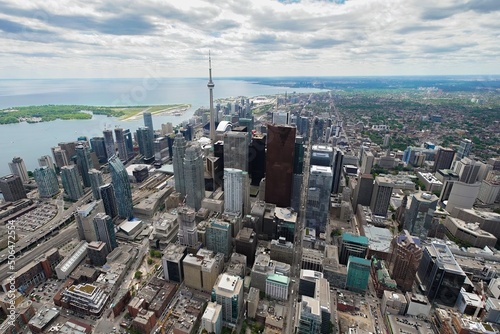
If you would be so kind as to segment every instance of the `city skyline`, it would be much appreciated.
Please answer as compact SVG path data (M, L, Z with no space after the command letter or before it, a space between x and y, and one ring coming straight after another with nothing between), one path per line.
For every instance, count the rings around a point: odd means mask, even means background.
M87 4L83 2L41 2L17 3L9 1L0 4L3 15L0 19L1 40L4 47L0 69L4 78L153 77L203 77L206 72L206 61L211 50L215 78L249 76L303 76L454 75L487 75L500 74L500 65L496 43L500 10L500 3L492 0L480 1L442 1L437 4L429 0L422 1L376 0L296 1L238 2L226 1L213 4L207 1L197 1L166 3L125 3L119 0Z

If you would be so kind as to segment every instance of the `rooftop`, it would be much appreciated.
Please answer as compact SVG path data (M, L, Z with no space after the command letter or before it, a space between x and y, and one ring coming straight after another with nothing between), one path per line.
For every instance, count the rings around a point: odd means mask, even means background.
M365 236L358 236L348 232L346 232L342 234L342 241L344 242L354 243L363 245L368 246L369 242L369 239Z
M272 274L267 277L267 280L275 282L282 284L284 284L288 285L290 280L289 277L283 275L277 274Z

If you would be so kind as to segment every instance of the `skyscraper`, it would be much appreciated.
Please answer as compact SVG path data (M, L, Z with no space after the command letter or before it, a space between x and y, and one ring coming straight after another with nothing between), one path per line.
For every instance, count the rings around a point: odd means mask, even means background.
M116 141L118 152L119 159L123 161L121 162L125 162L129 159L128 153L125 136L125 132L123 128L116 128L114 129Z
M186 149L184 160L184 172L186 191L186 204L198 211L201 207L201 202L205 197L204 174L204 167L202 153L201 149L199 145L192 145Z
M34 177L37 184L38 188L39 197L44 198L49 198L55 195L59 192L59 185L57 177L55 170L47 166L45 166L34 170Z
M75 217L79 238L80 240L84 240L88 242L98 241L97 230L96 230L93 218L94 218L96 214L101 213L103 209L103 204L101 200L100 200L87 203L77 208L75 215Z
M238 322L239 316L243 307L244 301L243 279L238 276L234 276L224 273L219 276L214 286L211 294L212 302L216 302L222 306L222 319L225 326L235 327Z
M348 232L342 233L342 241L340 251L339 259L339 263L342 264L347 265L348 260L350 256L354 256L360 258L365 258L367 251L369 239L367 237L354 235Z
M98 170L94 169L90 169L88 173L93 194L94 201L95 200L97 200L101 198L99 187L103 185L104 184L102 174L103 173Z
M93 168L93 164L90 155L90 148L83 145L78 145L75 149L77 160L77 165L79 169L80 174L82 178L84 187L90 187L91 185L89 171Z
M464 139L460 141L460 145L457 151L456 158L458 160L460 160L464 158L469 156L472 148L472 141L469 139Z
M309 179L306 212L306 226L314 228L317 234L325 232L328 221L328 217L330 205L330 193L333 176L331 167L319 166L311 166Z
M375 181L371 198L370 208L371 208L373 215L381 216L386 217L389 206L393 188L394 186L390 179L380 176L375 177Z
M151 112L147 111L143 113L144 126L149 128L154 135L154 132L153 121Z
M243 199L243 177L241 169L228 168L224 168L224 211L232 213L242 213Z
M26 193L23 186L23 183L18 175L10 174L0 178L0 190L5 200L6 201L13 202L26 197Z
M357 211L358 205L369 206L371 202L371 198L373 191L373 184L374 182L372 174L361 174L358 179L356 186L353 193L352 204L354 212L355 214Z
M179 225L178 234L178 240L181 245L190 247L195 248L198 244L197 227L197 223L195 219L196 212L192 208L185 206L178 208L177 212Z
M99 161L99 163L106 163L107 161L107 153L105 144L104 137L94 137L90 139L90 145L92 150L96 155Z
M224 168L232 168L239 169L243 171L248 171L249 137L248 133L244 132L230 131L224 134Z
M113 183L112 185L110 182L99 187L99 192L101 200L102 199L104 210L104 212L108 215L113 219L118 216L118 211Z
M395 280L398 286L404 291L411 291L422 256L422 251L420 239L411 235L406 229L400 235L395 236L391 243L388 261L388 267L391 278Z
M127 172L122 162L115 156L109 159L109 165L117 204L118 214L120 217L130 219L133 215L133 211L132 194L129 180Z
M232 252L232 228L230 223L220 220L212 220L206 230L206 248L216 253L220 253L224 254L225 260L228 260Z
M56 167L57 167L59 171L61 167L69 165L69 159L66 151L62 149L58 146L51 148L53 155Z
M98 240L104 242L109 252L110 252L117 247L114 225L111 217L101 212L95 215L93 219L94 229L95 229Z
M63 166L61 169L61 178L64 190L66 195L70 200L75 201L79 199L84 195L82 185L80 181L80 177L76 165L71 165L69 166Z
M215 115L213 114L215 113L213 103L213 89L215 85L214 84L212 80L211 58L209 52L209 81L207 85L208 89L209 89L210 103L210 138L213 144L214 143L216 142Z
M106 157L108 160L113 156L115 155L115 145L113 135L113 131L108 129L103 131L104 139L104 143L106 151Z
M24 162L22 158L18 157L14 157L10 163L9 161L9 167L11 171L11 173L16 175L20 177L22 182L24 183L28 183L29 179L26 167Z
M436 155L435 154L435 159L432 171L436 172L441 169L449 169L451 166L455 155L455 151L453 149L449 148L441 148L443 147L439 148Z
M140 154L142 154L145 163L153 162L154 158L153 133L149 127L148 127L139 127L136 132L137 136L137 140L139 147Z
M45 155L38 158L38 163L40 167L42 167L46 166L55 170L55 166L52 159L49 155Z
M265 199L266 202L275 204L280 207L289 207L291 202L293 171L295 138L296 128L289 126L276 126L269 124L267 127L268 135L266 161L266 176Z
M436 209L439 198L435 194L419 192L412 195L409 199L409 208L405 212L405 217L404 228L409 231L410 234L420 237L425 238L431 226L434 213Z
M186 186L184 172L184 158L187 146L187 143L184 137L179 133L177 133L174 140L173 149L173 163L175 186L175 190L180 193L183 198L186 194Z
M334 151L334 159L332 169L333 174L333 178L331 192L337 194L335 193L339 193L340 187L340 183L343 170L343 158L344 154L343 153L340 149L336 148Z
M252 134L251 144L249 150L249 172L251 175L251 185L258 186L261 180L265 176L266 160L266 153L265 149L266 145L266 134ZM215 146L214 149L215 152Z

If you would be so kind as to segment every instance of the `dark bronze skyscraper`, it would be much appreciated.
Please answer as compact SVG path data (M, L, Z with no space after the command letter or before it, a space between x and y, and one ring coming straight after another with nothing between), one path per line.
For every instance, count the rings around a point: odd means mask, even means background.
M277 126L269 124L267 128L268 135L266 161L266 178L265 201L276 205L280 207L289 207L291 202L291 196L294 158L294 154L296 127L281 125Z

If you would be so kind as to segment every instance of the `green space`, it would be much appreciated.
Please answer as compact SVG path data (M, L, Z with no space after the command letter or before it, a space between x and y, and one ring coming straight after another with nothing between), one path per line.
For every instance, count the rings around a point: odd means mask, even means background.
M43 122L52 121L57 119L66 120L91 119L93 114L98 115L105 115L111 117L118 117L122 119L133 117L145 111L149 111L153 114L159 114L164 113L171 114L183 111L191 107L189 104L175 104L171 105L141 106L111 107L94 106L76 105L53 105L31 106L11 108L0 110L0 124L10 124L25 121L29 123Z

